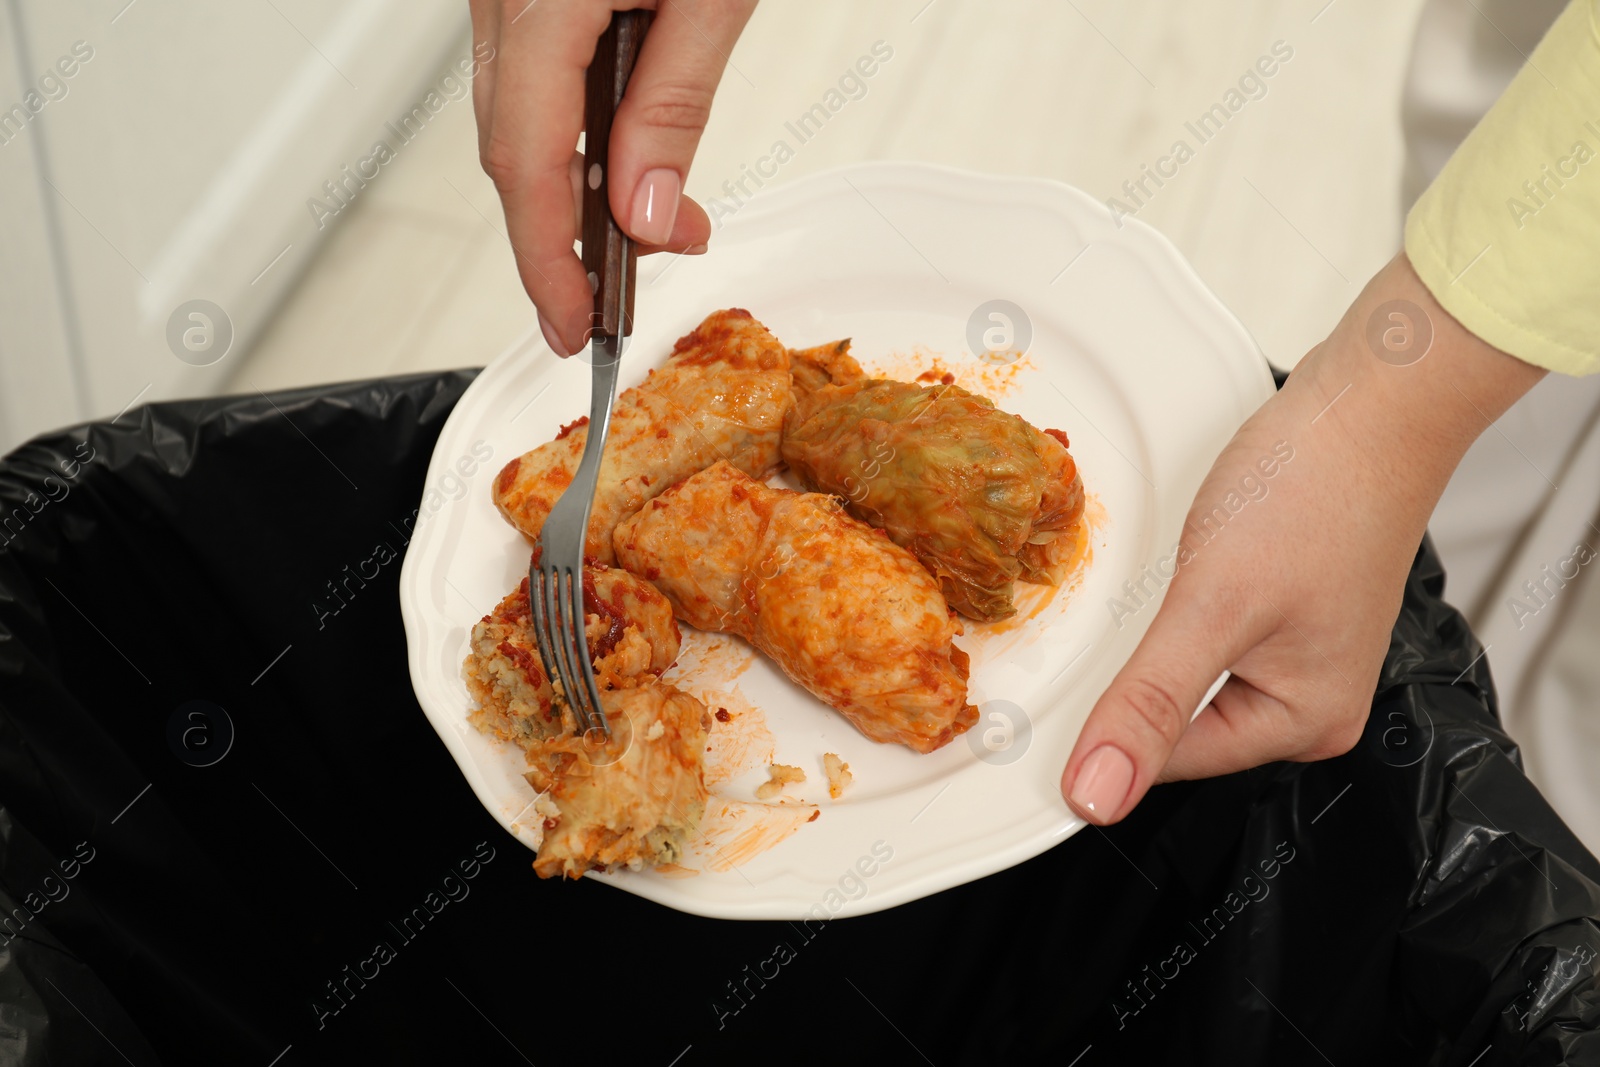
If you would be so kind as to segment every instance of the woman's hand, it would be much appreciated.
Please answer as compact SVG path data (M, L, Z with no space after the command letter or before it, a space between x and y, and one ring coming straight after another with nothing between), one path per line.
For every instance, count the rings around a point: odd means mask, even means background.
M1305 358L1282 389L1248 420L1219 457L1194 501L1178 552L1178 570L1146 635L1090 715L1062 776L1062 792L1080 816L1106 825L1125 817L1156 782L1221 775L1278 760L1310 761L1346 753L1361 736L1408 572L1434 506L1469 444L1545 373L1479 341L1438 305L1402 254L1375 277L1325 342ZM1192 723L1191 715L1224 668L1233 675Z
M681 192L728 55L755 6L755 0L660 0L603 0L470 0L475 44L489 43L495 51L473 84L481 163L499 191L521 281L536 306L545 341L562 357L580 349L587 339L593 296L573 244L580 230L581 157L575 150L582 128L586 68L614 10L658 9L612 127L610 206L620 226L642 246L639 251L703 252L712 230L704 210Z

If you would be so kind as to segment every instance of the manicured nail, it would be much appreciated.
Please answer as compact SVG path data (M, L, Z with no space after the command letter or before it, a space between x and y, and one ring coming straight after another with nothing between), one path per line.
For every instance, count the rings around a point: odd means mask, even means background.
M666 244L670 238L675 221L681 190L681 180L677 172L669 168L657 168L644 173L636 189L631 210L629 230L636 240L646 245L656 246Z
M537 316L542 335L549 346L557 355L563 358L571 354L557 332L541 310Z
M1071 802L1092 821L1104 823L1114 816L1126 799L1134 778L1134 768L1129 756L1111 745L1103 745L1092 752L1082 763L1070 795Z
M698 255L707 252L708 245L704 243L700 243L688 247L684 249L683 254L688 255Z

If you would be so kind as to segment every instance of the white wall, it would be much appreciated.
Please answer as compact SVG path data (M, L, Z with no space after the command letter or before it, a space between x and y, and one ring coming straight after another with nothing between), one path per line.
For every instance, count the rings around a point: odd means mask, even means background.
M175 357L166 336L174 309L195 298L218 304L232 325L234 355L248 345L326 233L306 205L345 166L364 156L385 125L417 104L449 54L466 49L466 5L458 0L271 0L270 4L181 0L0 0L0 123L15 104L21 107L0 135L0 450L66 422L115 415L133 402L218 391L225 387L238 359L197 366Z

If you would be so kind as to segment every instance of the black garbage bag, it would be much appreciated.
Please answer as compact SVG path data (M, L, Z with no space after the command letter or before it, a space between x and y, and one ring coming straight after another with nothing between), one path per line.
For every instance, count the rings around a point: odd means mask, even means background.
M495 461L444 486L424 486L432 446L470 371L251 397L155 405L31 442L0 462L0 1043L0 1064L547 1064L588 1057L665 1064L872 1061L889 1063L1572 1064L1600 1062L1600 868L1529 783L1496 717L1488 666L1458 614L1444 604L1438 558L1424 544L1413 568L1364 742L1344 757L1158 788L1124 825L1088 830L1015 869L880 914L822 924L714 921L683 915L593 882L545 883L532 876L529 854L482 810L410 693L396 591L400 564L424 491L485 494Z

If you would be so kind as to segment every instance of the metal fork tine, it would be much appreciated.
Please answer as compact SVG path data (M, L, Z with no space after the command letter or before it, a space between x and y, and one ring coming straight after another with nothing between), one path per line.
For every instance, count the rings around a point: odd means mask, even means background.
M560 621L559 655L562 666L562 676L565 693L576 720L579 736L585 736L594 727L594 721L584 688L581 671L587 665L588 651L583 615L579 614L575 620L569 607L574 586L581 592L581 575L575 582L573 573L565 568L557 571L557 578L552 591L553 613Z
M532 610L534 635L539 654L549 682L554 686L559 677L559 666L555 652L556 644L551 629L546 594L547 579L543 570L536 566L530 570L530 603Z
M534 637L542 665L548 678L553 673L551 668L552 656L547 629L548 621L545 614L543 598L544 577L541 570L530 567L529 584L529 600L532 617Z
M574 716L578 733L582 735L589 729L590 724L584 702L579 698L574 663L575 651L574 631L564 607L565 601L564 588L568 575L563 569L555 568L549 577L546 588L546 612L553 625L551 640L554 662L562 684L562 693ZM580 629L576 640L583 640Z
M576 678L582 699L589 705L590 712L588 729L599 728L609 737L609 731L590 657L586 654L579 659L581 678ZM587 620L584 607L581 576L573 581L568 598L572 616L576 620L574 628L587 653L587 642L585 634Z

